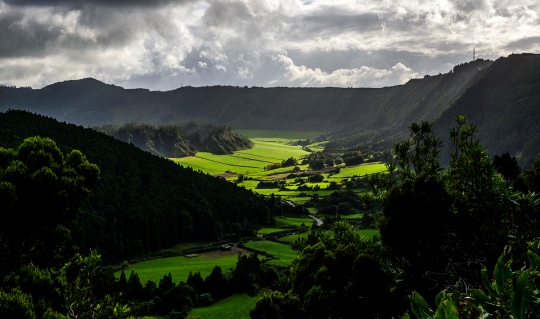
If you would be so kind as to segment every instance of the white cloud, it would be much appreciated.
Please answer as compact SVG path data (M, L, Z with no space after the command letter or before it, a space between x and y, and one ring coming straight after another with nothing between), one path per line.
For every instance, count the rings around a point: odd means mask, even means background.
M146 87L164 90L177 88L180 82L186 85L331 86L377 87L400 84L427 73L447 72L454 65L471 59L472 47L476 47L477 56L490 59L527 49L538 54L540 33L540 4L535 0L388 0L370 1L324 0L316 1L278 0L132 1L78 0L76 5L66 1L49 1L62 6L47 5L47 1L25 0L0 0L0 29L5 30L0 39L0 78L3 83L39 87L58 81L88 77L128 87Z

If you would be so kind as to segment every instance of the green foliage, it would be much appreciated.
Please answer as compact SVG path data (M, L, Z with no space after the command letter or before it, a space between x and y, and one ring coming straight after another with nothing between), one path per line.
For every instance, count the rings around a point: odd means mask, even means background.
M283 319L304 318L305 312L301 306L301 301L299 297L288 293L283 294L282 292L276 291L267 291L257 302L254 309L250 310L250 318L255 319Z
M466 117L460 116L456 118L456 126L450 129L451 151L450 166L442 173L439 162L441 142L435 137L430 123L412 124L410 128L410 140L395 145L397 165L389 165L389 174L370 177L370 182L374 188L374 195L381 199L383 207L383 217L379 222L382 241L392 252L401 268L406 272L406 284L425 294L434 292L434 286L440 289L456 285L460 290L480 282L475 267L486 261L493 262L497 259L498 253L505 245L512 244L519 247L536 237L540 221L537 216L540 202L537 195L517 192L497 174L488 153L476 137L478 131L476 126L468 124Z
M37 137L28 137L15 149L0 148L0 197L3 202L2 216L4 221L0 226L0 275L23 265L30 263L44 267L58 267L65 263L71 254L69 245L70 233L64 226L74 219L82 203L90 194L90 189L96 184L100 171L96 165L91 163L78 150L73 150L65 156L52 139Z
M72 269L78 269L76 277L68 286L66 292L66 302L67 312L70 318L131 318L131 309L126 305L121 303L118 296L112 294L108 294L101 296L96 285L99 281L99 273L104 270L101 267L101 256L94 250L86 257L77 256L77 259L68 266Z
M300 318L326 318L330 317L347 318L357 317L357 309L361 309L362 315L366 317L389 316L393 313L397 314L401 308L400 302L392 292L392 276L388 268L383 267L384 262L381 257L382 248L377 242L363 240L347 222L336 222L331 231L324 231L314 227L307 236L301 237L292 244L293 248L301 253L293 263L285 283L281 285L279 292L267 293L256 307L251 314L252 318L268 318L264 315L280 318L290 318L291 314L286 311L291 311ZM293 305L282 305L286 300L294 301ZM389 303L395 305L391 309L382 305Z
M9 292L5 292L0 289L0 317L5 318L35 319L36 315L34 311L34 305L32 301L32 295L24 293L18 289L14 289Z
M528 244L528 253L529 267L524 266L518 270L512 270L513 260L509 258L510 248L506 247L494 267L492 279L490 280L487 268L483 265L481 271L482 289L472 289L462 294L455 294L440 292L435 301L436 311L431 310L425 301L416 291L410 296L412 312L420 319L441 318L475 317L480 318L536 318L540 313L540 283L538 279L540 272L540 241L537 240Z

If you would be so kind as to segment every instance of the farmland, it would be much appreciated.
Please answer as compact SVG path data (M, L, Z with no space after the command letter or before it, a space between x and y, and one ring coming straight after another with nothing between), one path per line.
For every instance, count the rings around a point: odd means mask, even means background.
M235 268L238 256L238 252L250 253L241 249L236 248L229 252L223 252L219 251L208 253L204 253L190 258L182 256L155 259L141 262L131 265L125 270L127 277L131 271L137 272L142 283L151 280L157 283L166 274L171 273L172 277L175 282L186 280L190 272L200 272L203 278L209 275L214 267L218 265L222 268L225 273ZM116 273L117 277L120 274Z
M249 311L255 307L256 302L260 296L259 295L251 297L244 293L240 294L237 294L219 301L212 306L195 308L190 312L190 317L199 317L203 319L212 319L217 318L222 319L240 319L249 318Z
M296 257L297 253L289 245L276 242L268 240L261 240L259 241L252 241L244 244L245 247L256 250L263 251L274 256L277 259L272 259L267 263L282 266L289 266Z
M275 194L298 203L308 200L310 195L317 194L322 197L335 191L336 184L340 188L349 180L367 175L386 171L385 163L373 162L347 167L343 164L336 166L340 171L330 173L328 169L320 171L325 180L318 182L312 182L300 180L292 176L293 167L285 167L274 169L268 169L269 165L279 164L290 158L296 159L298 163L295 170L315 175L316 171L309 171L308 164L302 164L302 160L311 153L305 150L319 151L324 148L325 141L317 141L303 148L297 145L290 145L301 139L312 139L321 134L317 132L245 130L241 130L240 133L250 138L254 143L254 148L246 150L237 151L233 154L225 155L217 155L206 152L199 152L194 156L171 159L177 163L211 175L221 176L232 182L263 195ZM279 181L281 187L257 187L261 181ZM335 183L333 189L328 188L331 182ZM355 191L364 191L362 188Z

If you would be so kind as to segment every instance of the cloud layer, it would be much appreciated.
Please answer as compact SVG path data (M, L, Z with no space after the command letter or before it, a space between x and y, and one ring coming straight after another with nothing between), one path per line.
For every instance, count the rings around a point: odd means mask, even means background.
M448 71L455 65L471 59L474 46L478 57L493 59L511 53L540 52L540 6L536 0L441 0L437 1L417 0L340 1L336 0L307 1L285 0L179 0L0 0L0 83L21 86L41 87L59 81L89 77L126 87L144 87L156 90L169 90L184 85L312 86L377 87L401 84L414 77Z

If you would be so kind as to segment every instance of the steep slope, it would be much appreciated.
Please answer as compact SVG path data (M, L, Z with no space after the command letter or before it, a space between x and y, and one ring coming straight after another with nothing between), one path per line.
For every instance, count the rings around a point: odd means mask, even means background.
M476 61L456 66L450 73L434 76L426 76L422 79L414 79L402 86L395 87L395 91L388 95L387 99L380 105L371 109L368 113L360 116L354 124L343 132L338 132L332 135L333 139L327 146L328 150L345 148L362 149L367 147L381 150L389 147L396 141L403 138L408 134L407 127L411 122L425 120L431 121L450 104L462 94L482 76L487 68L491 65L493 61L477 60Z
M528 165L540 152L540 56L531 54L521 54L499 59L484 73L482 77L440 115L435 124L436 129L441 136L445 137L455 118L459 115L466 115L470 122L478 126L479 131L478 136L484 147L488 149L492 155L501 154L507 151L518 156L522 165ZM443 156L448 160L448 151L444 151Z
M95 247L108 258L116 258L158 250L187 240L198 239L215 239L225 235L249 229L255 224L267 224L270 220L270 212L263 198L229 182L182 167L169 160L155 156L105 134L71 124L60 123L53 119L21 111L0 112L0 148L16 147L27 137L36 135L53 138L64 153L78 148L90 161L100 166L101 176L90 197L83 205L83 210L71 226L72 235L83 252Z

